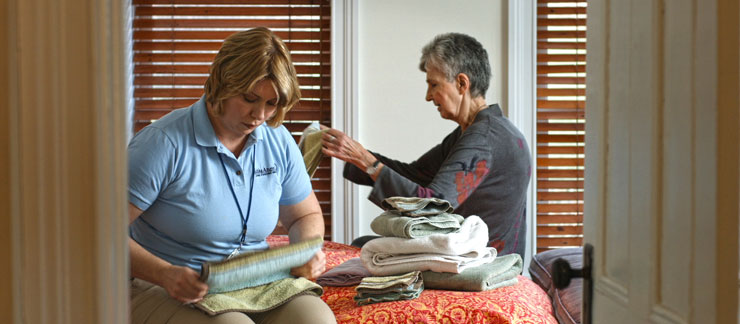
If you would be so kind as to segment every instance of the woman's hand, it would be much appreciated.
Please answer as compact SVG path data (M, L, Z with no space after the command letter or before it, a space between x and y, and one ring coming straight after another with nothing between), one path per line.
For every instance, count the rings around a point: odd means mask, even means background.
M311 280L316 278L321 275L325 271L326 267L326 260L325 255L323 251L319 250L309 262L301 266L291 269L291 274L298 277L304 277Z
M178 266L172 265L165 270L162 274L161 281L161 285L168 293L173 298L184 303L195 303L201 300L208 293L208 285L201 281L197 272L187 267Z
M322 134L322 153L324 154L353 164L362 170L373 164L377 159L358 142L351 138L341 131L321 125L322 130L327 129L327 131Z

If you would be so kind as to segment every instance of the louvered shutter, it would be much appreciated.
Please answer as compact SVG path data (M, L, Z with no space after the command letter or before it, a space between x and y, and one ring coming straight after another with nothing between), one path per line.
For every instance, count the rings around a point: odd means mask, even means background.
M302 130L311 122L316 121L331 127L330 50L330 0L133 0L134 17L133 26L134 73L134 132L139 130L174 109L186 107L198 100L203 94L203 85L208 75L210 65L225 38L235 32L260 26L269 28L284 40L289 49L298 74L302 97L300 101L286 116L284 124L297 141ZM329 158L324 158L312 179L312 185L323 210L326 227L327 239L331 239L331 168Z
M537 15L537 216L536 232L538 252L558 247L577 246L582 245L583 229L583 193L585 120L586 0L538 0Z

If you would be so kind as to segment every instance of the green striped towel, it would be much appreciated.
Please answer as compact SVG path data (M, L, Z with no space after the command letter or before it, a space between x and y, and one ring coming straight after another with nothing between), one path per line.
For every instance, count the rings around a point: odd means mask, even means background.
M267 284L255 287L246 288L230 292L211 294L206 295L203 300L195 304L195 306L212 316L227 312L231 312L235 311L249 313L257 313L267 311L283 305L294 298L303 295L312 294L320 297L323 292L322 287L313 282L301 277L302 278L289 278L283 279Z
M420 295L424 288L424 283L422 279L420 271L413 271L401 275L368 277L363 278L361 282L355 289L357 293L354 299L357 304L361 306L375 303L391 301L415 299Z
M290 269L307 263L323 245L323 240L320 236L312 239L301 242L259 252L239 255L231 259L218 262L210 262L203 264L200 279L209 286L209 293L217 293L233 291L245 288L264 285L282 279L291 278Z

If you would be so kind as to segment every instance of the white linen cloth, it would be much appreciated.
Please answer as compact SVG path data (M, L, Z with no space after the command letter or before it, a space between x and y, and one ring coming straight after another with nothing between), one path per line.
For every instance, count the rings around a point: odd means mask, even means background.
M488 240L488 227L479 216L471 215L464 220L459 230L455 232L446 234L435 234L418 238L383 237L371 240L363 246L360 257L367 270L374 275L379 276L391 275L416 271L428 271L459 273L468 268L492 262L497 254L496 248L486 247Z

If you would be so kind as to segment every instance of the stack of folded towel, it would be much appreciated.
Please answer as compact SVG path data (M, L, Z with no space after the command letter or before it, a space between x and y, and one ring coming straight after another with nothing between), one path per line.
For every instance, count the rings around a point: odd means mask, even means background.
M363 246L360 257L365 268L375 276L385 276L414 271L421 271L427 288L475 291L487 290L514 284L522 269L522 258L517 254L498 257L495 248L487 247L488 237L488 227L478 216L472 215L465 218L459 215L451 214L452 209L448 201L434 198L392 197L384 200L382 204L387 210L373 221L371 228L377 233L384 236L370 241Z
M470 216L463 221L458 231L446 234L432 234L418 238L384 237L371 240L364 245L361 251L361 260L370 273L380 276L397 274L416 270L423 271L430 270L438 272L444 272L459 273L468 268L492 262L496 256L496 249L486 246L488 239L488 232L486 224L477 216Z
M413 271L401 275L393 276L365 277L356 288L357 293L354 299L358 305L364 305L381 302L413 299L418 297L423 290L424 286L420 271Z

